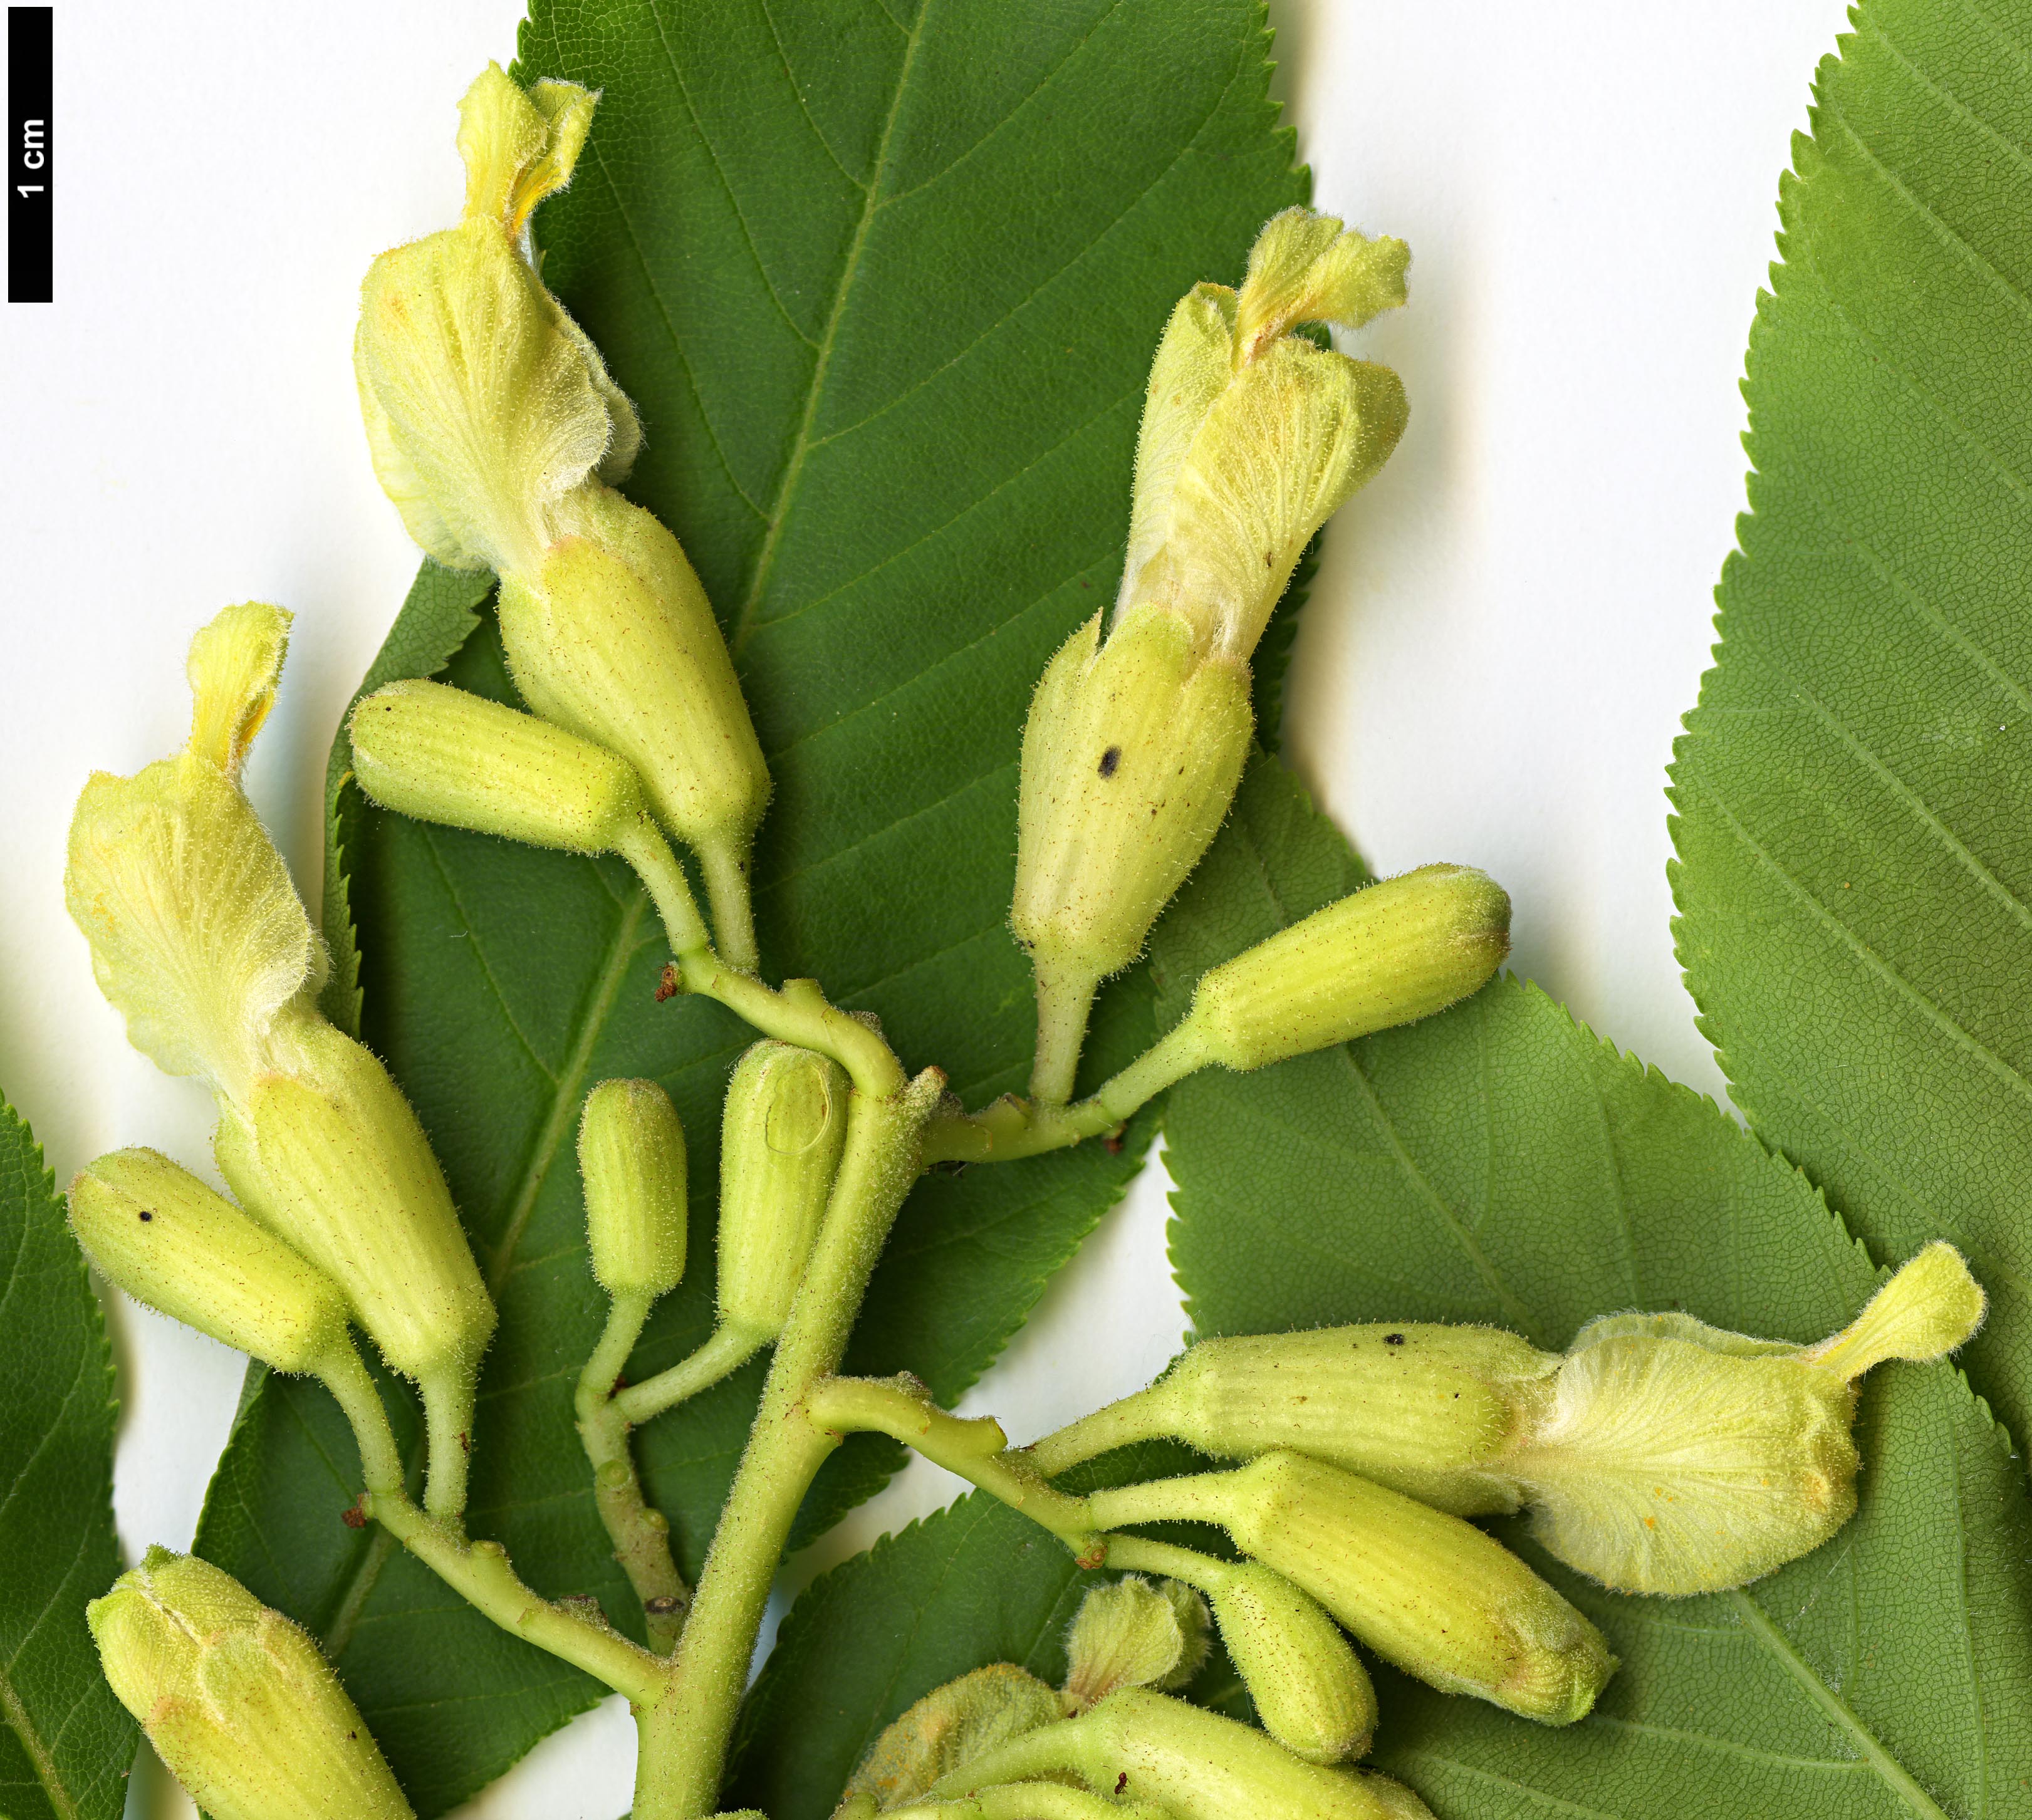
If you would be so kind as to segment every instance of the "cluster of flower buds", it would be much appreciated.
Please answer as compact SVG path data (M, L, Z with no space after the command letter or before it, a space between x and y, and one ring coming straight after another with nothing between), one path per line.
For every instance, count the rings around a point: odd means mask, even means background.
M136 1152L105 1160L82 1177L73 1215L86 1248L114 1281L140 1299L286 1369L312 1369L309 1334L323 1347L333 1300L371 1335L391 1366L420 1386L432 1429L433 1508L454 1512L462 1501L463 1456L480 1362L495 1314L421 1125L379 1059L318 1013L327 957L277 852L239 786L248 748L271 705L286 645L287 614L252 602L227 609L196 636L188 666L195 701L192 733L183 751L128 778L96 774L80 796L70 831L66 894L105 995L125 1016L131 1040L166 1071L203 1079L219 1107L215 1155L241 1206L234 1210L168 1164Z
M636 416L590 341L541 282L529 227L536 204L568 182L589 132L597 95L570 82L539 80L525 92L492 65L463 98L458 144L468 173L460 225L381 255L365 278L354 355L360 398L377 475L418 544L442 565L497 572L499 629L517 688L536 714L622 760L658 820L697 854L713 907L723 958L744 969L755 965L746 884L749 849L771 781L719 627L683 549L660 522L611 489L629 471L641 438ZM622 787L586 786L568 763L563 801L585 811L572 838L543 844L603 847ZM524 812L506 789L470 807L476 824L527 838L514 824ZM427 791L406 811L454 822L461 815ZM450 711L435 694L412 699L411 718ZM547 755L531 746L524 755L540 770ZM456 737L449 718L435 739Z
M1199 284L1175 308L1152 363L1137 450L1130 527L1122 582L1107 627L1098 613L1054 657L1037 688L1023 738L1013 928L1033 960L1040 1010L1037 1098L1066 1098L1095 986L1135 958L1157 916L1201 856L1227 812L1252 738L1249 658L1307 543L1328 517L1384 464L1406 423L1405 395L1394 372L1326 349L1294 331L1307 322L1358 326L1403 300L1407 252L1401 241L1365 239L1335 219L1294 208L1272 219L1257 241L1241 290Z
M86 1611L107 1680L180 1784L214 1820L414 1820L409 1807L352 1701L310 1636L222 1572L198 1559L151 1548L143 1564L127 1572Z
M1530 1509L1539 1538L1553 1556L1618 1591L1684 1596L1743 1585L1819 1546L1854 1512L1858 1457L1851 1432L1859 1378L1885 1359L1936 1360L1966 1342L1983 1318L1984 1296L1958 1252L1937 1240L1891 1276L1850 1326L1817 1344L1798 1345L1723 1332L1684 1314L1610 1315L1588 1323L1564 1355L1546 1353L1500 1330L1406 1323L1201 1341L1159 1383L1040 1444L1036 1463L1052 1474L1102 1449L1163 1434L1215 1455L1257 1460L1246 1473L1183 1483L1245 1482L1266 1468L1279 1479L1363 1482L1444 1512L1474 1516ZM1261 1519L1246 1514L1235 1538L1250 1553Z

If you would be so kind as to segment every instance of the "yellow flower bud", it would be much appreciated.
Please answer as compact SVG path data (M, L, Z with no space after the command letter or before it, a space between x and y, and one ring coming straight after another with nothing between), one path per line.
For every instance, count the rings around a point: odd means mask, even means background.
M681 545L656 518L603 487L581 488L561 515L555 539L529 562L505 572L497 606L504 644L518 688L536 713L617 753L635 767L663 825L699 851L703 863L745 866L747 848L770 795L770 778L717 621Z
M1048 1686L1020 1668L1007 1663L984 1666L937 1689L911 1706L881 1733L846 1786L844 1799L871 1796L883 1807L902 1806L926 1794L941 1778L1020 1735L1062 1719L1059 1698Z
M786 1320L824 1215L845 1141L850 1084L843 1070L829 1057L783 1042L764 1039L747 1050L730 1078L723 1121L718 1300L722 1324L758 1341L775 1338Z
M1272 1453L1237 1471L1096 1492L1089 1501L1096 1524L1106 1527L1171 1519L1208 1520L1225 1527L1239 1549L1308 1594L1365 1644L1401 1669L1445 1692L1472 1694L1526 1717L1559 1725L1588 1712L1616 1665L1596 1627L1515 1556L1468 1523L1337 1468L1292 1453Z
M1263 1728L1287 1749L1310 1762L1329 1765L1365 1755L1378 1718L1376 1701L1371 1679L1339 1628L1313 1600L1268 1567L1246 1562L1235 1566L1222 1563L1217 1580L1209 1583L1210 1602L1227 1653L1248 1690Z
M1020 783L1018 852L1011 926L1033 962L1045 1024L1062 1016L1081 1029L1096 984L1136 958L1156 917L1204 852L1225 816L1249 749L1253 724L1246 663L1202 656L1187 625L1175 615L1150 610L1132 616L1100 644L1099 616L1073 636L1048 667L1026 722ZM1063 1100L1070 1091L1068 1077L1049 1096Z
M1966 1341L1982 1318L1984 1297L1954 1248L1936 1241L1888 1281L1851 1326L1817 1346L1802 1348L1725 1333L1683 1314L1612 1315L1584 1326L1559 1369L1545 1411L1496 1464L1515 1476L1533 1509L1534 1527L1550 1553L1618 1591L1684 1595L1739 1586L1819 1546L1854 1512L1858 1456L1851 1434L1858 1377L1884 1359L1933 1359Z
M725 958L735 967L754 966L746 871L749 845L771 783L717 621L682 549L660 523L602 484L623 477L640 442L639 426L592 344L540 281L526 230L536 203L566 182L586 139L596 97L571 84L540 81L525 94L491 65L463 102L459 145L469 171L465 217L459 226L381 255L367 276L354 352L360 401L378 476L416 540L442 564L499 573L499 618L511 672L535 713L614 752L637 769L656 815L699 852Z
M320 1020L304 1024L296 1034L287 1069L260 1075L239 1105L223 1108L214 1149L221 1171L246 1210L338 1283L391 1366L423 1385L471 1381L495 1324L495 1313L439 1168L414 1113L380 1062L361 1045Z
M1074 1774L1096 1792L1125 1803L1149 1805L1179 1820L1380 1820L1430 1815L1409 1792L1385 1779L1305 1762L1261 1731L1160 1693L1132 1687L1109 1695L1083 1716L1029 1732L973 1759L947 1777L936 1793L948 1796L995 1784Z
M1339 222L1298 209L1275 218L1258 242L1242 293L1201 284L1176 307L1154 359L1138 445L1130 534L1121 587L1104 640L1099 617L1072 636L1047 669L1026 724L1022 762L1018 870L1012 924L1036 967L1040 1012L1036 1096L1055 1102L1069 1097L1090 1000L1097 983L1134 959L1157 915L1201 858L1227 811L1253 731L1248 661L1306 544L1326 518L1388 458L1406 420L1403 390L1394 373L1321 349L1287 332L1308 317L1356 323L1403 300L1403 245L1343 233Z
M587 853L614 851L647 811L639 781L629 765L611 752L540 719L445 684L413 680L393 683L360 701L349 722L354 774L370 799L401 814L548 848Z
M1479 871L1433 864L1368 887L1301 920L1202 976L1186 1023L1204 1059L1238 1070L1250 1070L1435 1013L1476 990L1491 977L1508 951L1510 902L1501 888Z
M214 1820L413 1820L413 1814L356 1708L312 1639L281 1614L265 1607L235 1580L202 1561L155 1549L86 1611L108 1680L182 1786Z
M74 1178L68 1195L70 1225L88 1257L106 1278L135 1299L285 1373L314 1371L347 1345L348 1307L341 1291L330 1279L190 1173L155 1151L131 1148L100 1158Z
M1195 1590L1175 1579L1156 1585L1133 1575L1088 1591L1066 1634L1069 1673L1064 1694L1068 1711L1081 1713L1122 1686L1148 1686L1168 1690L1186 1685L1205 1663L1209 1650L1208 1614L1205 1602Z
M662 1296L677 1286L684 1272L687 1240L686 1151L683 1130L667 1094L653 1081L615 1080L600 1083L588 1096L580 1124L578 1152L587 1207L588 1238L594 1275L610 1295Z
M1199 1341L1157 1385L1105 1412L1110 1445L1134 1438L1171 1435L1212 1455L1246 1459L1281 1448L1324 1460L1458 1516L1515 1511L1521 1494L1513 1477L1490 1466L1545 1404L1560 1359L1500 1329L1399 1322Z

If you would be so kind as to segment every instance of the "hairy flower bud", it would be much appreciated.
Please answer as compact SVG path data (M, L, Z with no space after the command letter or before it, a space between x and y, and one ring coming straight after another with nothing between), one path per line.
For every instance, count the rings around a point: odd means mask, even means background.
M681 1123L666 1091L652 1081L616 1080L601 1083L588 1095L581 1120L578 1151L587 1210L589 1247L595 1277L611 1295L663 1296L678 1285L685 1269L687 1237L686 1148Z
M200 1560L156 1549L86 1610L108 1681L185 1789L214 1820L410 1820L413 1815L358 1712L312 1639L280 1613L265 1607L234 1579Z
M1246 1071L1429 1016L1475 991L1491 977L1509 949L1510 901L1500 886L1481 871L1452 865L1430 865L1367 887L1304 919L1202 976L1186 1020L1207 1061Z
M214 1149L222 1173L246 1210L337 1282L393 1368L426 1386L440 1380L470 1381L493 1330L495 1315L435 1159L412 1109L375 1056L328 1024L316 1020L297 1031L286 1065L259 1076L239 1105L223 1108Z
M1154 359L1138 445L1131 523L1121 587L1104 639L1099 615L1054 658L1034 698L1023 744L1014 927L1036 968L1040 1004L1039 1062L1033 1091L1049 1102L1068 1097L1093 990L1138 953L1156 916L1205 851L1231 803L1251 737L1249 659L1306 544L1326 518L1388 458L1406 420L1402 386L1388 369L1353 360L1289 333L1305 319L1358 323L1403 300L1403 243L1366 241L1334 219L1294 209L1269 222L1258 241L1242 293L1201 284L1175 309Z
M465 209L460 225L380 255L365 281L354 355L362 410L379 478L418 543L442 564L499 573L499 617L510 670L534 712L618 754L639 772L649 804L666 828L694 846L704 871L725 959L742 968L754 965L747 895L747 852L771 784L718 623L682 549L660 523L604 484L623 477L641 440L636 418L589 341L540 281L528 229L536 204L567 182L588 133L596 95L567 82L537 82L525 93L491 65L462 102L459 147L469 170Z
M1169 1690L1186 1685L1205 1663L1209 1650L1208 1609L1199 1592L1177 1580L1156 1584L1134 1575L1088 1591L1066 1633L1068 1673L1064 1691L1068 1710L1081 1713L1120 1687L1146 1686Z
M72 826L65 892L106 995L126 1016L131 1039L169 1072L199 1075L212 1090L221 1117L215 1151L245 1211L337 1285L393 1366L414 1378L455 1430L495 1316L435 1160L413 1112L376 1058L323 1020L315 1007L326 959L279 856L237 785L239 767L275 695L289 619L279 609L251 604L226 610L193 640L189 667L194 699L192 737L183 751L129 779L96 775L82 795Z
M559 513L555 539L529 565L504 572L497 607L505 649L518 687L536 713L617 753L635 767L662 823L699 852L703 863L745 865L747 848L770 793L770 780L723 639L701 585L678 541L654 517L603 487L586 487Z
M843 1070L827 1056L766 1039L747 1050L730 1078L723 1123L718 1298L723 1325L757 1340L772 1339L786 1321L825 1213L845 1141L850 1084Z
M1532 1507L1536 1531L1550 1553L1618 1591L1686 1595L1742 1585L1818 1546L1854 1512L1858 1456L1851 1433L1858 1378L1884 1359L1933 1359L1963 1343L1981 1323L1985 1300L1958 1253L1937 1240L1891 1277L1848 1329L1806 1348L1728 1333L1681 1314L1608 1316L1584 1326L1560 1367L1543 1413L1494 1464L1514 1476Z
M68 1197L70 1225L86 1255L106 1278L140 1302L286 1373L314 1371L347 1344L348 1310L345 1297L328 1277L187 1171L151 1149L129 1149L99 1158L73 1180Z
M360 700L349 721L355 776L372 800L402 814L546 848L586 853L614 851L647 811L639 780L629 765L611 752L548 722L457 688L427 681L408 680L391 684Z
M1170 1434L1212 1455L1246 1459L1283 1448L1329 1462L1459 1516L1515 1510L1521 1494L1513 1477L1489 1467L1545 1402L1559 1359L1500 1329L1399 1322L1199 1341L1156 1386L1104 1413L1114 1440Z
M1113 1693L1084 1715L1029 1731L948 1774L935 1793L946 1798L992 1785L1072 1774L1098 1794L1126 1803L1149 1805L1178 1820L1381 1820L1430 1815L1410 1792L1380 1777L1308 1762L1260 1730L1146 1688L1129 1687Z
M1515 1556L1470 1524L1325 1464L1291 1453L1271 1453L1240 1470L1097 1492L1090 1499L1095 1522L1105 1527L1175 1518L1211 1521L1227 1528L1238 1547L1310 1595L1362 1642L1406 1672L1446 1692L1472 1694L1526 1717L1559 1725L1584 1716L1616 1665L1596 1627Z
M844 1799L870 1797L883 1807L903 1806L924 1796L942 1778L1025 1732L1061 1720L1059 1698L1047 1684L1016 1665L1004 1663L987 1665L936 1689L911 1706L880 1734L846 1787Z
M1365 1755L1378 1719L1373 1684L1342 1632L1317 1602L1271 1568L1246 1562L1222 1565L1218 1583L1209 1587L1210 1602L1227 1653L1248 1690L1263 1728L1286 1747L1310 1762L1329 1765Z

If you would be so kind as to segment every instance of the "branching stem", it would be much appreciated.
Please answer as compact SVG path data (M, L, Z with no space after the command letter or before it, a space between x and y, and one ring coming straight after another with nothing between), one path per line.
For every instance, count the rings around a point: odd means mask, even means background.
M629 1424L639 1426L710 1387L741 1367L765 1343L761 1335L721 1325L704 1344L677 1364L614 1393L614 1406Z
M630 1423L619 1405L614 1389L648 1316L652 1297L639 1292L614 1295L607 1326L580 1380L575 1399L578 1430L593 1472L596 1505L621 1565L642 1606L650 1649L657 1656L669 1656L681 1632L691 1596L671 1554L668 1520L645 1502L629 1443Z

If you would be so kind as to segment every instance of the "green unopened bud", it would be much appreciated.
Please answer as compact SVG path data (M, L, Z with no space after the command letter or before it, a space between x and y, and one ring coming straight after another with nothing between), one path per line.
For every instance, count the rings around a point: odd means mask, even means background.
M1021 774L1018 852L1011 925L1037 968L1041 996L1073 1005L1081 1027L1095 985L1134 960L1158 914L1200 859L1225 816L1247 753L1253 727L1246 663L1202 652L1189 625L1176 616L1156 610L1133 614L1100 643L1099 616L1073 636L1045 671L1026 722Z
M1544 1406L1559 1359L1500 1329L1401 1322L1212 1340L1197 1343L1163 1380L1122 1408L1145 1434L1170 1434L1210 1454L1246 1459L1283 1448L1330 1462L1458 1516L1515 1511L1520 1498L1515 1478L1491 1465Z
M1059 1696L1044 1683L1017 1666L1004 1663L985 1666L940 1688L917 1702L883 1730L847 1785L846 1799L872 1798L883 1808L901 1806L924 1795L941 1779L1013 1739L1062 1718Z
M359 702L349 722L355 774L370 799L401 814L543 847L586 853L613 851L647 811L639 781L626 760L559 727L460 689L414 679L393 683Z
M718 1298L722 1323L755 1340L773 1339L787 1319L825 1213L845 1141L850 1085L844 1071L829 1057L780 1042L764 1039L746 1050L730 1080L723 1123Z
M1492 976L1509 949L1510 901L1500 886L1480 871L1452 865L1432 865L1373 885L1301 920L1202 976L1186 1022L1204 1059L1238 1070L1250 1070L1433 1014L1476 990Z
M536 712L619 755L637 770L663 824L699 851L703 860L731 851L741 863L770 792L770 778L718 622L682 546L658 520L605 487L588 487L575 496L558 539L530 565L504 576L498 606L503 643L518 686Z
M1586 1714L1616 1665L1596 1627L1515 1556L1470 1524L1341 1470L1291 1453L1274 1453L1237 1471L1095 1496L1097 1521L1104 1498L1170 1497L1172 1515L1200 1516L1226 1527L1238 1547L1309 1594L1361 1641L1399 1668L1445 1692L1472 1694L1526 1717L1559 1725Z
M1121 1687L1144 1686L1169 1690L1186 1685L1205 1663L1210 1647L1208 1607L1197 1591L1175 1579L1156 1585L1133 1575L1112 1584L1095 1587L1087 1594L1066 1632L1069 1669L1064 1694L1067 1711L1081 1713Z
M1408 1792L1374 1777L1306 1762L1261 1731L1147 1688L1126 1688L1112 1694L1085 1715L1019 1738L948 1780L943 1795L999 1781L1071 1773L1097 1792L1123 1802L1153 1806L1178 1820L1388 1820L1393 1816L1429 1815Z
M69 1221L83 1251L105 1277L135 1299L285 1373L313 1371L347 1344L348 1308L333 1281L189 1173L155 1151L131 1148L100 1158L74 1178L69 1192Z
M1984 1296L1953 1248L1936 1241L1896 1274L1847 1330L1807 1348L1727 1333L1681 1314L1608 1316L1583 1328L1559 1371L1545 1413L1499 1464L1519 1481L1548 1550L1618 1591L1686 1595L1739 1586L1819 1546L1854 1512L1858 1456L1851 1433L1858 1377L1884 1359L1934 1359L1965 1341L1982 1319Z
M214 1148L222 1173L247 1210L337 1283L393 1368L420 1382L470 1381L495 1325L495 1313L439 1169L414 1113L379 1061L361 1045L319 1020L296 1033L289 1071L261 1075L240 1106L224 1109Z
M1223 1567L1218 1586L1209 1588L1212 1611L1229 1658L1248 1690L1263 1728L1286 1747L1310 1762L1330 1765L1365 1755L1376 1723L1377 1707L1373 1683L1343 1634L1318 1604L1279 1575L1257 1563Z
M358 1712L312 1639L280 1613L267 1608L230 1577L201 1561L152 1548L143 1565L129 1572L86 1611L107 1680L181 1785L214 1820L413 1820L413 1814Z
M667 1092L647 1080L610 1080L599 1083L588 1096L580 1126L578 1151L587 1210L589 1247L595 1277L611 1295L662 1296L677 1286L684 1273L687 1238L686 1150L682 1128Z

